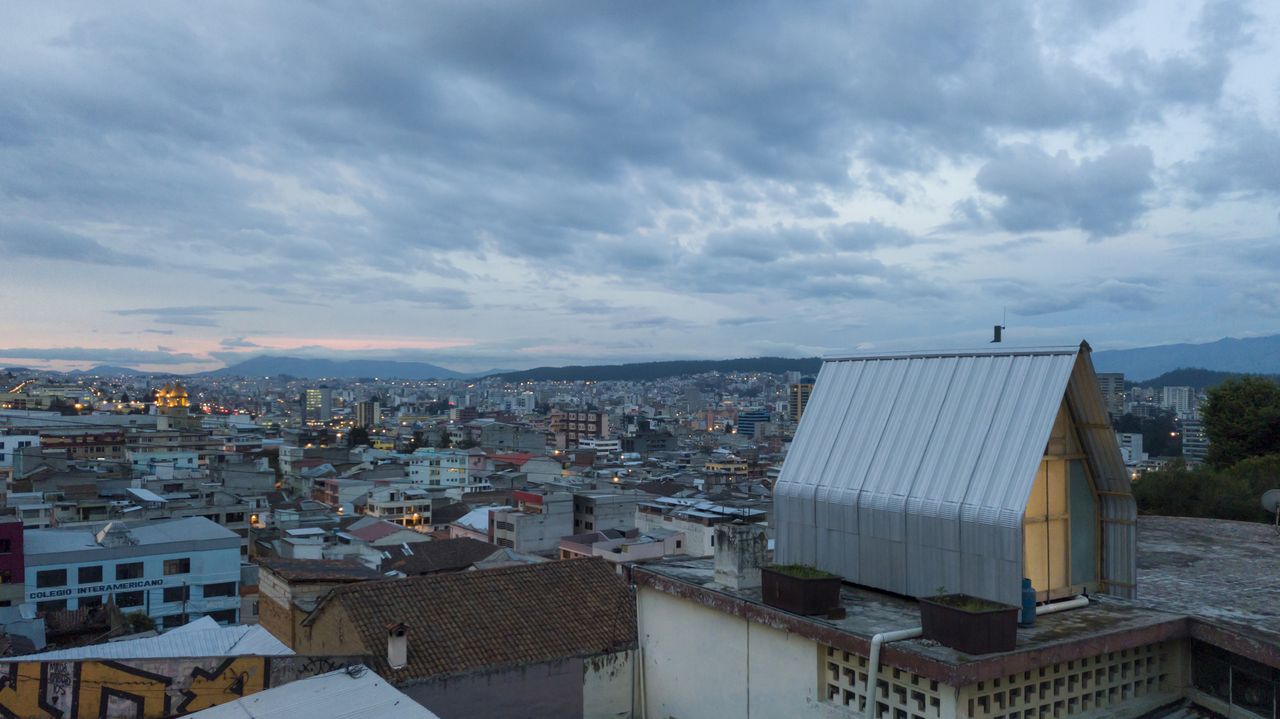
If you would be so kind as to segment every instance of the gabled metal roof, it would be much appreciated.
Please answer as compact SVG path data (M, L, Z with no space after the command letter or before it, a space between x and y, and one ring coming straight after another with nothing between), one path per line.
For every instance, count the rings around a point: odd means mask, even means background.
M812 564L857 583L911 596L927 596L944 588L1017 604L1022 568L1022 516L1057 413L1065 398L1077 423L1100 494L1104 549L1103 574L1113 592L1133 589L1134 508L1127 475L1098 390L1086 344L1075 347L891 353L829 358L824 362L774 492L778 563Z

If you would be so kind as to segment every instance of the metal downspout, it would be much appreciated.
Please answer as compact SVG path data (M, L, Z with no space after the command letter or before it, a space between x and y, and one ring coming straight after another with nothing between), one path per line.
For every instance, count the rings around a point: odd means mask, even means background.
M922 627L909 628L875 634L871 640L867 671L867 680L865 690L866 702L865 719L876 719L875 698L878 680L881 645L888 642L917 638L922 635ZM1087 595L1080 595L1070 600L1037 606L1036 611L1037 616L1054 613L1087 606L1089 602Z
M883 643L920 637L922 633L922 627L915 628L896 630L877 634L872 636L867 671L867 679L865 691L866 697L866 708L865 713L866 719L875 719L876 715L875 706L876 706L875 697L878 681L880 649Z

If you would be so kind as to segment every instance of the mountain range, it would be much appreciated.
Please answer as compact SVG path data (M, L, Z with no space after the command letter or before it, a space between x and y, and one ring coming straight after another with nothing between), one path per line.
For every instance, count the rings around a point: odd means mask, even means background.
M247 377L285 375L301 378L325 378L346 379L369 378L391 378L407 380L462 379L479 376L481 373L463 373L428 363L384 360L338 360L269 356L258 356L224 368L203 374L207 376L243 376Z
M569 381L644 380L714 371L729 372L781 372L792 370L814 375L821 363L820 358L793 358L762 357L725 360L683 360L604 365L542 367L526 370L489 370L482 372L460 372L430 363L368 359L352 360L315 359L281 356L259 356L197 376L275 376L281 374L299 378L323 378L350 379L372 377L412 380L439 379L467 379L494 375L510 381ZM1280 335L1246 338L1227 338L1200 344L1185 343L1093 352L1092 359L1098 372L1123 372L1129 381L1146 386L1161 386L1168 383L1196 385L1216 383L1229 374L1280 375ZM140 371L128 367L101 365L85 370L74 370L69 375L121 376L167 374ZM1182 376L1174 371L1198 369L1199 374Z
M1100 372L1123 372L1127 378L1139 383L1177 369L1200 368L1222 372L1260 374L1280 374L1280 335L1249 338L1225 338L1212 342L1197 344L1184 343L1120 350L1109 350L1094 352L1092 357L1095 369Z

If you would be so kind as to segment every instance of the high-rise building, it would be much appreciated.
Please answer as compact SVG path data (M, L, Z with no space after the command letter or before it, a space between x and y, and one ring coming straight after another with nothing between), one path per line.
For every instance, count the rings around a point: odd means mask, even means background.
M355 427L368 428L377 424L380 420L381 408L380 403L372 400L367 400L356 403L355 412Z
M1209 443L1202 421L1197 418L1188 418L1181 421L1182 432L1182 454L1187 463L1203 463L1207 458Z
M1194 388L1185 386L1167 386L1162 389L1161 398L1161 406L1174 412L1180 417L1191 417L1195 412L1196 408Z
M789 417L794 424L799 422L813 389L814 379L810 377L804 377L797 382L789 385Z
M737 418L736 429L736 433L748 437L755 437L757 426L769 423L771 420L770 412L766 409L751 409L739 413Z
M1125 382L1123 373L1097 373L1096 375L1106 409L1113 419L1120 417L1124 414L1125 406Z
M302 414L304 422L311 423L320 423L327 422L332 416L332 389L325 387L319 388L309 388L304 390L302 398Z

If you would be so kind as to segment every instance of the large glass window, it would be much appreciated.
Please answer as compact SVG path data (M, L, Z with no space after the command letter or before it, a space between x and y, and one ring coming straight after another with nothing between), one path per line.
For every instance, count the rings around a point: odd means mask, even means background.
M119 580L138 579L143 577L144 573L144 566L142 562L118 564L115 568L115 579Z
M64 598L57 600L52 600L37 602L37 608L38 612L43 613L59 610L65 610L67 606L67 602Z
M169 576L179 574L186 574L190 572L190 558L166 559L164 565L164 575Z
M210 612L208 616L221 624L230 624L236 622L236 610L222 610L220 611Z
M217 597L231 597L236 595L236 582L225 582L227 583L208 584L203 586L202 596L206 598Z
M37 588L62 587L66 585L67 581L67 570L63 569L45 570L37 572L36 584Z
M126 608L142 606L144 603L144 592L140 591L128 592L118 593L114 596L115 604L119 607Z
M83 585L101 583L103 580L103 569L101 565L81 567L78 570L78 583Z
M167 603L176 602L181 602L186 601L189 597L188 587L183 586L177 587L168 587L163 590L163 601Z
M1072 595L1096 586L1099 555L1097 502L1084 457L1084 453L1065 401L1060 408L1026 505L1024 516L1024 576L1030 579L1041 601Z

